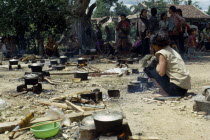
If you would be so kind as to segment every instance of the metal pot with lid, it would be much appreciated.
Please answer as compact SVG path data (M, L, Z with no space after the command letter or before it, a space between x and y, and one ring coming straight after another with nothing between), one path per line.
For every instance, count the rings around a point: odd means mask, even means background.
M35 74L28 74L24 76L26 86L27 85L36 85L38 82L39 76Z
M78 60L78 64L87 64L88 60L84 58L79 58Z
M58 66L53 66L53 69L57 70L61 70L65 69L65 66L63 65L56 65Z
M108 133L112 134L116 134L120 133L122 127L123 121L123 113L116 111L100 111L102 112L97 112L93 113L92 117L93 117L95 123L96 131L98 135L107 135Z
M9 60L9 65L18 65L18 60L16 59L13 59Z
M67 63L68 58L66 57L68 56L60 56L60 64L64 64Z
M58 61L56 60L50 60L50 64L53 65L58 65Z
M81 78L81 80L88 80L88 72L86 72L76 71L74 74L74 78Z
M32 72L42 72L42 67L43 69L44 64L40 63L34 63L32 64L27 67L31 68Z

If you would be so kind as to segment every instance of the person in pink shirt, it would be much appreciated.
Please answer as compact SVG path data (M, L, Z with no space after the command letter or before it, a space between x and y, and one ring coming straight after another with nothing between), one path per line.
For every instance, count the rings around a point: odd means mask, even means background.
M196 37L195 37L197 33L197 30L195 28L191 28L189 32L190 35L189 38L188 53L188 58L189 60L194 59L195 55L195 50L197 46Z

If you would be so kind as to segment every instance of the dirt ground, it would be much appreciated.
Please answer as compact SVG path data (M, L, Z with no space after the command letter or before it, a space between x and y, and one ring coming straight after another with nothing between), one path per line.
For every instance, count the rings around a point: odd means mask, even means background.
M136 79L138 75L132 75L119 77L115 75L110 77L90 77L88 81L84 81L80 83L70 83L73 75L57 76L51 76L52 79L57 81L70 82L67 84L51 85L43 81L43 87L44 91L39 95L34 94L30 92L24 95L16 97L11 96L17 94L16 89L17 86L23 83L20 79L26 71L31 71L25 64L23 70L15 70L9 71L1 65L0 70L0 98L11 104L9 108L0 111L0 122L20 120L19 119L31 111L35 111L35 118L43 117L48 107L40 105L37 101L43 99L47 100L53 97L74 93L86 90L92 90L98 88L106 95L108 89L121 89L121 97L119 101L111 101L107 102L109 109L122 110L130 127L133 134L137 134L141 133L145 136L156 136L160 138L160 140L210 140L210 116L199 115L193 111L194 97L190 99L189 98L174 102L170 101L162 102L158 102L150 100L153 96L153 91L148 91L143 93L127 94L127 87L128 83ZM192 89L188 92L193 92L197 94L201 94L203 90L203 86L209 85L210 81L210 57L203 54L201 56L191 62L187 61L186 64L190 71L192 79ZM16 140L35 140L33 135L28 129L27 131L23 131L16 134ZM89 64L102 70L106 70L115 67L115 64L101 64ZM62 135L63 130L56 136L48 140L60 140L65 139ZM0 134L0 140L7 140L8 136L7 132L4 134ZM139 64L129 65L129 69L135 68L142 69ZM65 131L65 133L71 135L77 130ZM76 68L72 66L67 69L73 72ZM69 138L69 140L73 140L75 138Z

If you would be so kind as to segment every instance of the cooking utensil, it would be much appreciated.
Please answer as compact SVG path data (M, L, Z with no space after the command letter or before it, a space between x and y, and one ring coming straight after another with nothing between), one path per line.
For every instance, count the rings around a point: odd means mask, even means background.
M42 72L42 67L43 69L44 64L40 63L34 63L32 64L27 67L31 68L32 72Z
M25 81L25 85L36 85L38 82L39 76L35 74L28 74L24 76Z
M9 64L12 65L18 65L18 60L16 59L11 59L10 61L9 59Z
M52 65L58 65L58 61L56 60L51 60L50 63Z
M66 62L67 64L67 58L68 60L67 56L60 56L60 64L63 64L63 66Z
M97 112L93 113L92 117L93 117L95 123L96 131L98 135L105 135L109 133L116 134L117 134L121 131L123 120L123 114L121 112L115 111L100 111L102 112Z
M88 72L84 72L76 71L74 74L74 78L81 78L81 80L88 80Z
M84 58L79 58L78 60L78 64L87 64L88 60Z
M118 98L120 97L120 90L108 90L108 93L109 97L110 97L113 98L111 97Z

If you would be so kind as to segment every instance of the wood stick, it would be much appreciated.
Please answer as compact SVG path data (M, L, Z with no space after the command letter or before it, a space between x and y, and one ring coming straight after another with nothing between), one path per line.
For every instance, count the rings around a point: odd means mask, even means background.
M56 122L62 121L62 119L60 119L58 120L52 121L40 124L32 126L19 129L13 132L15 132L25 130L31 128L44 125Z
M57 84L53 82L49 79L48 78L44 78L44 80L48 82L49 84L53 85L57 85Z
M81 112L86 112L80 107L75 105L67 100L65 100L66 104L70 106L74 109Z
M134 140L159 140L159 138L157 137L151 137L150 135L150 137L136 136L132 136L130 137L129 138L129 139Z
M63 109L70 109L66 104L58 103L51 102L47 101L40 101L42 100L38 101L40 103L44 105L51 106L56 106Z

